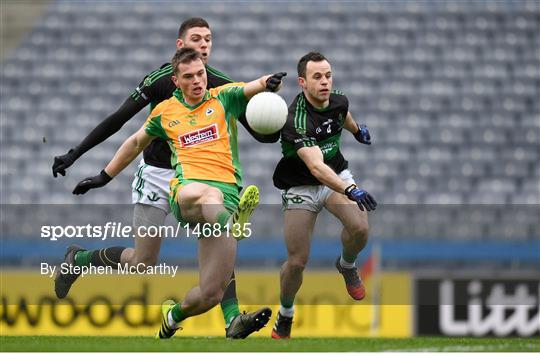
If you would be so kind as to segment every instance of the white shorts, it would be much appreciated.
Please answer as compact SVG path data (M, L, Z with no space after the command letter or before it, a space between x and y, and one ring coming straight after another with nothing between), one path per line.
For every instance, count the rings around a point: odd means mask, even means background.
M334 191L325 185L316 185L314 186L308 185L298 186L292 187L286 190L282 191L283 210L300 209L312 211L318 213L322 210L326 201L330 195ZM355 183L351 171L345 168L338 176L349 185Z
M132 200L133 204L142 203L140 204L150 205L161 209L168 213L171 211L169 203L169 183L172 178L174 178L174 170L170 169L166 169L148 165L141 159L132 184Z

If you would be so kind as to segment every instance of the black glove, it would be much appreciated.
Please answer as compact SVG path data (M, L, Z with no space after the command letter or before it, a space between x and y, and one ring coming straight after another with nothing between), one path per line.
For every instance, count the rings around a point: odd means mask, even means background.
M266 80L266 87L267 91L273 92L277 92L278 91L280 87L282 82L282 78L286 76L288 74L285 72L280 72L273 75Z
M366 191L359 188L354 184L352 184L345 189L345 195L351 200L356 202L361 210L372 211L376 209L377 204L374 198Z
M54 162L52 168L53 175L56 179L57 175L57 174L61 174L64 177L66 173L65 170L69 167L76 161L78 157L75 152L74 149L70 149L66 154L59 156L55 156L54 158Z
M100 174L92 177L88 177L81 181L77 185L73 191L73 194L78 195L85 194L88 190L102 187L109 183L112 179L103 169Z
M359 125L357 124L359 130L354 134L355 139L362 144L371 145L371 137L368 129L366 125L365 124Z

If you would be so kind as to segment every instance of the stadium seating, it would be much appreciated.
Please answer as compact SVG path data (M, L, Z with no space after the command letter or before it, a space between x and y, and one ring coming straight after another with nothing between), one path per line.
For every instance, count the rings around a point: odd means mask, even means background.
M372 192L381 205L371 221L372 234L382 238L419 237L532 239L539 237L538 208L540 201L540 4L534 1L482 2L393 2L286 4L277 5L242 2L233 7L227 3L210 5L202 14L196 3L133 3L60 1L53 3L18 49L12 52L1 67L1 204L130 204L133 165L104 189L93 191L82 198L70 195L73 187L81 178L98 173L121 143L142 124L148 111L139 112L120 132L76 162L65 177L54 180L51 174L53 155L63 154L124 101L145 74L171 59L179 22L191 16L204 15L214 31L214 46L211 64L235 79L244 81L275 71L289 71L282 93L289 103L299 91L295 81L296 61L309 50L320 50L333 62L334 86L347 93L354 118L369 125L374 143L371 147L361 146L345 131L341 147L360 186ZM240 149L246 184L257 184L262 190L262 203L274 205L273 210L279 216L280 193L272 186L271 177L280 155L279 145L259 145L241 128ZM318 234L325 236L337 234L335 222L330 219L319 223ZM268 237L280 235L273 224L267 222L260 232ZM72 217L68 209L63 217Z

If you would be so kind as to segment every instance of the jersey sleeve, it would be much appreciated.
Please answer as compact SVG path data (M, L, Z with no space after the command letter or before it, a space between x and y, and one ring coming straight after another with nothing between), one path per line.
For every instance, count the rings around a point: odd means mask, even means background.
M162 90L163 86L161 83L162 80L169 80L172 75L172 68L170 64L164 64L161 68L152 72L144 78L134 90L131 95L132 99L137 102L143 102L147 104L151 103L154 99L160 95L160 90Z
M211 90L213 91L213 95L216 94L218 99L221 101L226 111L231 114L237 119L246 109L248 101L244 94L244 89L245 83L241 82L236 82L221 86Z
M338 90L333 90L332 93L334 97L333 97L336 102L336 104L339 108L338 110L341 112L345 112L345 116L349 110L349 102L347 97L342 91Z
M161 103L154 108L147 119L144 125L145 131L148 135L160 138L164 140L168 140L168 137L162 125L162 118L163 112Z

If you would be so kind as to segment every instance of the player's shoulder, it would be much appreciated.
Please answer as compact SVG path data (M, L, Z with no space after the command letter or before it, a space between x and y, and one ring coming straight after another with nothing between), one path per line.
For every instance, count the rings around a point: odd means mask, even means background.
M305 110L306 108L306 99L303 93L304 92L301 92L295 97L289 106L289 112L292 113L296 112L298 110Z
M209 94L210 92L211 97L216 97L220 94L223 93L227 93L232 91L236 88L244 87L246 83L240 82L232 82L213 88L209 89Z
M232 83L233 81L229 76L220 71L215 68L208 65L205 65L209 82L210 80L218 82L218 85L215 86L220 86L227 83Z
M331 97L337 100L347 100L347 98L344 92L340 90L336 89L335 89L331 91Z
M298 127L304 125L300 123L302 123L307 114L306 109L306 100L304 94L301 92L295 97L289 106L288 118L284 127L283 128L284 131L297 131Z
M342 92L344 91L336 90L332 90L330 97L331 104L338 106L344 105L344 106L348 108L349 102L347 96Z
M144 86L151 86L156 84L163 80L169 80L172 75L173 71L171 63L165 63L157 69L154 70L144 77Z
M174 109L174 101L176 98L175 96L171 96L171 97L162 101L154 107L154 108L151 112L151 116L155 116L162 115L165 113L169 112L173 107Z

